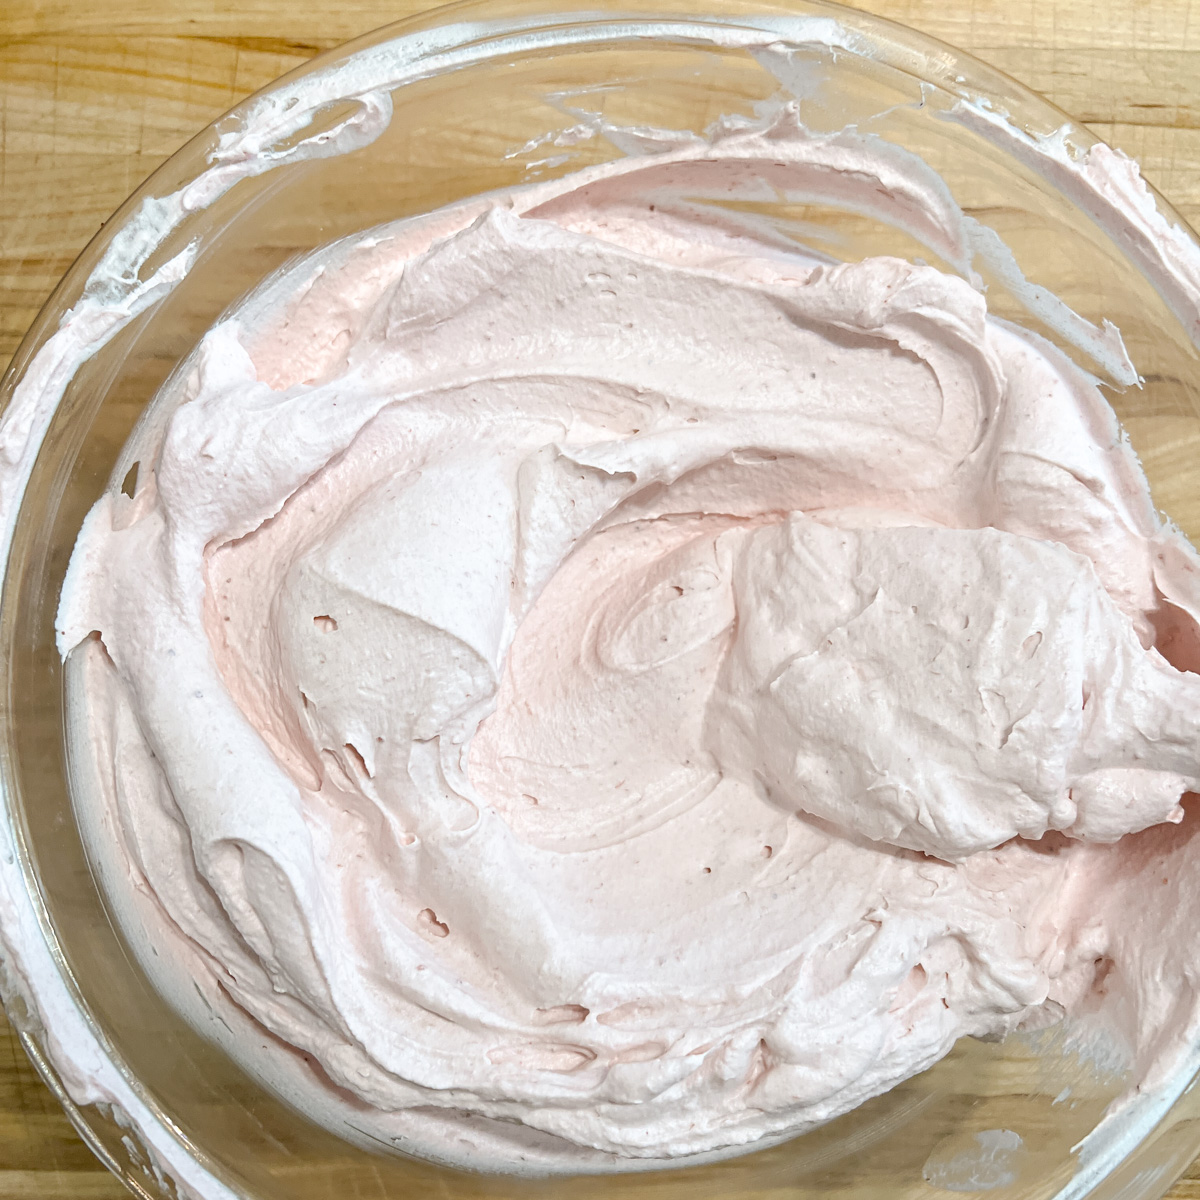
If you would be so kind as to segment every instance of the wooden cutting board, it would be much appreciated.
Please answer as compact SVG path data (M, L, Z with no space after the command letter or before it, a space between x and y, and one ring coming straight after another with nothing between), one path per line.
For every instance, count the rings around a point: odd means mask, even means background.
M79 250L134 187L189 137L235 102L321 50L427 7L419 0L0 0L0 369L7 363L39 308ZM1142 163L1145 174L1192 223L1200 228L1200 0L864 0L858 7L900 21L976 54L1040 92ZM127 1193L92 1157L32 1069L0 1016L0 1200L116 1200ZM1200 1163L1169 1194L1200 1200Z

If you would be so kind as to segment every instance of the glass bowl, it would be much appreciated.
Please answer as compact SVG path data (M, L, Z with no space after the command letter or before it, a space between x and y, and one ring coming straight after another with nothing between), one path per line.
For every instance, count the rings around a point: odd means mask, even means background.
M9 550L0 606L0 648L7 682L0 714L0 922L4 1002L28 1052L96 1154L141 1196L243 1197L249 1200L410 1197L742 1198L808 1194L901 1200L950 1191L989 1191L997 1197L1142 1199L1162 1195L1200 1150L1200 1096L1192 1091L1195 1064L1097 1129L1121 1082L1093 1069L1053 1030L989 1044L964 1039L941 1064L803 1138L712 1165L639 1174L534 1180L469 1174L350 1144L297 1114L175 1014L151 985L94 881L70 801L64 732L63 670L54 646L54 619L65 568L83 517L104 488L119 488L132 465L122 447L148 404L217 316L287 264L333 239L469 196L621 157L620 140L590 132L599 126L702 131L721 116L749 116L781 91L797 98L810 129L834 131L851 124L921 155L980 234L975 262L994 313L1050 336L1102 381L1145 466L1158 505L1200 543L1200 385L1195 298L1184 267L1200 251L1166 203L1146 192L1140 226L1129 232L1104 196L1074 184L1064 164L1085 155L1096 139L1039 98L985 65L899 26L829 3L758 0L656 0L652 12L612 2L603 12L563 11L551 0L483 0L428 12L321 56L243 103L180 150L126 202L81 255L31 328L0 388L0 530ZM781 197L763 211L792 237L838 260L886 252L950 264L879 214L816 195ZM1119 326L1142 384L1137 388L1097 335L1107 318ZM1055 295L1092 326L1057 321ZM1141 226L1167 232L1158 245Z

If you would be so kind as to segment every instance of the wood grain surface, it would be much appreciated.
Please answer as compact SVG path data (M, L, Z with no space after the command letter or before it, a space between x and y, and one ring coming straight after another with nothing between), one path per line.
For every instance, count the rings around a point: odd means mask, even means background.
M0 0L0 369L7 364L26 329L73 258L131 190L182 143L235 102L320 51L428 6L417 0L14 0ZM1193 225L1200 226L1200 0L865 0L857 7L897 20L963 48L1030 85L1142 163L1145 174ZM35 1073L0 1016L0 1200L115 1200L126 1192L92 1157ZM1200 1164L1195 1164L1169 1197L1200 1199Z

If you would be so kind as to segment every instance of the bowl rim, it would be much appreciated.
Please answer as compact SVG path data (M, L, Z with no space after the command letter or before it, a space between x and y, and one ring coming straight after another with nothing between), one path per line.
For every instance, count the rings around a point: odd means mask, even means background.
M162 264L155 259L166 242L241 180L306 158L335 156L369 144L391 118L391 96L406 84L520 52L648 40L722 48L824 46L864 57L945 91L1014 140L1041 153L1078 157L1102 141L1052 103L985 61L902 24L826 0L709 0L710 12L699 14L683 0L660 0L656 7L571 8L554 0L457 0L388 24L317 55L240 101L196 133L138 186L83 248L31 323L0 382L0 651L7 669L16 606L10 566L25 491L43 436L75 372L136 316L149 311L183 279L194 258L194 244ZM101 1161L139 1195L155 1200L155 1194L110 1153L97 1118L106 1107L149 1153L154 1178L170 1177L182 1194L209 1200L238 1200L207 1153L190 1143L109 1044L66 965L30 851L16 763L10 751L15 703L7 677L0 701L0 998L35 1069L63 1106L73 1126ZM1054 1200L1078 1200L1151 1147L1159 1125L1141 1122L1109 1152L1084 1163ZM1160 221L1191 241L1200 264L1200 240L1157 189L1143 185ZM359 106L329 129L301 138L324 111L349 99ZM1181 1080L1158 1115L1164 1116L1200 1070L1200 1047L1196 1047ZM1185 1158L1152 1185L1161 1196L1200 1149L1199 1129ZM108 318L101 331L79 335L74 328L100 311ZM76 1053L67 1053L60 1038L68 1031L76 1040Z

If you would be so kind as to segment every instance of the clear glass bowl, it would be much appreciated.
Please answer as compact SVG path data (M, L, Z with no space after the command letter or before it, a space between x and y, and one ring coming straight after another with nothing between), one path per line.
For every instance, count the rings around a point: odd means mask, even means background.
M2 513L12 537L0 609L0 650L7 678L0 720L0 775L4 804L0 919L11 947L2 972L6 1006L34 1061L98 1155L142 1196L233 1196L266 1200L405 1197L742 1198L797 1194L916 1199L944 1190L990 1190L995 1197L1159 1197L1200 1150L1200 1095L1180 1087L1167 1103L1091 1135L1121 1081L1099 1077L1049 1033L992 1044L964 1041L938 1066L804 1138L715 1165L634 1175L536 1181L470 1175L348 1145L296 1114L177 1017L153 990L110 919L90 872L70 803L64 751L62 673L52 628L64 571L82 519L103 488L122 485L122 445L152 397L217 316L281 266L332 239L482 192L620 157L605 137L552 137L594 113L615 124L701 131L720 115L749 114L781 86L754 48L775 41L810 128L836 130L851 122L916 151L942 175L963 211L1001 233L1027 277L1098 325L1107 317L1119 326L1145 386L1109 394L1148 472L1157 503L1200 542L1200 366L1189 332L1135 257L1056 184L1054 174L945 116L958 97L987 102L1035 138L1061 129L1062 144L1082 153L1096 140L1049 105L989 67L909 30L829 3L728 0L656 0L652 13L611 3L604 12L560 12L552 0L484 0L432 11L326 54L255 96L191 141L130 198L76 262L29 332L0 390L10 418L37 377L62 395L32 420L27 453L9 440ZM777 213L822 251L850 261L876 252L934 257L895 226L828 203ZM1000 278L988 280L991 311L1049 332ZM60 335L90 304L109 314L81 348ZM159 223L150 237L136 219L153 211Z

